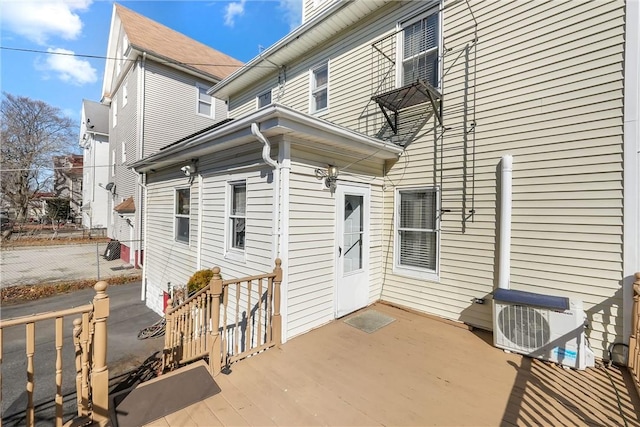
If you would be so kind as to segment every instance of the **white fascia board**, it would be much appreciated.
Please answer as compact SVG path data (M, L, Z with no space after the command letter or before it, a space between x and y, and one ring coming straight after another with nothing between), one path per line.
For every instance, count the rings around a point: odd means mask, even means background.
M147 172L153 169L158 169L175 164L190 158L218 152L255 139L251 133L250 127L252 123L261 124L260 128L261 132L268 132L273 129L279 134L284 134L291 130L333 142L337 138L346 148L363 153L363 155L386 159L395 157L401 154L403 149L397 145L375 139L346 128L336 125L321 119L315 118L279 104L271 105L220 127L196 136L130 165L134 169L138 172ZM210 142L215 144L206 144Z
M110 89L114 72L114 63L116 56L116 51L119 31L121 23L116 11L115 3L112 7L112 13L110 29L109 33L106 57L102 91L102 97L108 96L111 97Z
M354 23L362 19L375 10L392 1L393 0L369 0L363 1L341 0L336 2L317 15L294 30L217 84L208 93L220 99L226 99L276 70L275 64L282 66L289 63L315 47L323 45L328 40L336 34L336 27L340 27L340 31L346 29ZM343 9L353 12L351 16L347 17L346 12L342 14Z

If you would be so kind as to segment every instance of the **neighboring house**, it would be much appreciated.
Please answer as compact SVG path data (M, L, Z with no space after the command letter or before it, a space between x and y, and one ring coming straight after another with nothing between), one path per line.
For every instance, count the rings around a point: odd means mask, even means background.
M239 61L191 39L118 4L114 4L109 37L103 85L103 104L110 106L109 129L109 182L112 195L109 201L108 236L121 242L121 259L137 266L142 264L142 243L145 237L143 218L144 183L127 165L156 152L167 144L228 117L226 105L205 93L208 88L241 66ZM120 204L128 200L126 210L120 209Z
M82 200L82 226L89 229L106 228L110 217L109 207L108 205L111 193L106 187L109 181L109 107L100 103L87 100L83 100L79 144L83 149L83 162L84 166Z
M165 283L184 284L195 270L220 266L224 279L270 271L275 257L283 259L282 300L283 336L286 340L378 300L485 329L493 329L491 294L502 280L513 289L582 299L589 321L588 338L597 356L602 358L613 343L629 342L633 272L640 271L639 228L638 10L621 2L400 2L383 0L322 2L306 0L304 24L212 88L211 95L228 101L230 121L197 133L133 164L147 184L147 261L144 273L147 305L160 313ZM498 243L509 231L500 227L501 185L499 177L503 155L514 155L511 250L500 253ZM188 177L180 171L187 166L193 167Z
M70 154L72 155L53 156L54 172L54 182L53 191L57 198L69 199L70 211L70 219L77 221L81 221L81 209L83 201L83 155Z
M43 223L48 221L47 203L48 201L57 197L55 193L51 192L38 192L34 193L33 197L29 204L28 217L30 221L39 222Z

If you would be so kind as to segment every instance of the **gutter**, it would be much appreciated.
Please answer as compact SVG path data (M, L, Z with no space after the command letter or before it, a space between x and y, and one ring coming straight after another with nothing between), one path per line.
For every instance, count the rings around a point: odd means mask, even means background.
M140 64L139 85L138 84L140 96L137 104L139 109L138 114L138 139L137 144L138 158L142 159L144 155L144 137L146 89L146 61L147 53L143 52ZM138 174L137 198L139 203L138 211L144 206L144 220L142 215L138 214L138 241L136 246L138 247L138 261L143 258L143 254L146 248L145 242L142 238L144 234L146 238L146 229L143 235L143 227L146 228L147 220L147 199L146 174ZM146 301L147 275L146 264L143 259L142 268L141 301ZM144 189L144 204L142 203L143 191Z

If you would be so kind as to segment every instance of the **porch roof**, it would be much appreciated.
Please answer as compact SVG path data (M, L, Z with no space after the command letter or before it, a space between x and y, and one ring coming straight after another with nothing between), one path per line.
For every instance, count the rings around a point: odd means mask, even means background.
M145 173L245 144L253 143L261 144L251 131L251 125L256 122L261 132L265 137L287 136L297 144L310 144L335 152L362 158L366 157L384 160L397 158L402 152L402 147L360 133L319 118L305 114L280 104L272 104L238 119L229 121L221 126L206 129L178 143L171 144L153 155L132 164L132 168L139 172Z

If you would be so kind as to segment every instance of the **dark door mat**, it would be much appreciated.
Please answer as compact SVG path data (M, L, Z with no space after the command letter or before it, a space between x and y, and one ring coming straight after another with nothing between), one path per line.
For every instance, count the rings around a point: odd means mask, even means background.
M372 333L393 322L396 319L374 310L367 310L367 311L345 319L344 322L354 327L367 333Z
M173 374L168 374L166 378L160 377L149 383L144 383L129 393L114 396L112 403L115 409L116 427L135 427L142 426L219 393L221 390L210 375L205 366L202 365L182 372Z

